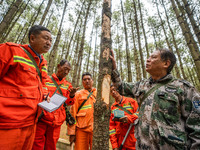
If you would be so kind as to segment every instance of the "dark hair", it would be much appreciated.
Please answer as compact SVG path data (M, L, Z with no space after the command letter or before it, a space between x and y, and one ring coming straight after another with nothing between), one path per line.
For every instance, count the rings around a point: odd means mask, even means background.
M43 26L39 25L35 25L31 27L29 31L28 38L30 41L30 36L31 34L36 35L40 34L42 30L43 31L47 31L51 33L50 30Z
M92 79L92 75L88 72L86 72L82 74L82 80L84 76L89 75Z
M62 59L60 62L60 66L62 66L66 63L71 67L70 61L69 63L66 59Z
M164 61L170 60L171 63L167 70L168 75L169 74L173 68L176 63L176 58L173 52L165 48L158 48L156 49L160 51L160 55L163 62Z

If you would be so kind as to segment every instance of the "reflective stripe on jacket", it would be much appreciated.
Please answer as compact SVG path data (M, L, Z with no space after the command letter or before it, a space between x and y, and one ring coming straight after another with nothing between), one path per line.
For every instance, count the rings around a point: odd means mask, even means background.
M76 127L83 129L87 132L93 132L93 116L94 108L93 104L96 100L96 94L97 92L95 88L92 89L93 93L82 107L78 113L78 109L84 100L86 100L88 95L89 95L89 91L84 89L81 90L76 93L75 98L75 104L71 107L70 111L72 115L76 120L76 122L75 124L70 126L68 124L68 135L75 135L75 131Z
M62 125L66 118L66 114L64 106L64 103L60 108L51 113L44 110L44 116L40 120L50 125L54 126L58 126ZM69 105L73 105L75 100L75 96L74 98L70 98L68 89L72 88L72 86L70 82L66 81L66 78L63 78L60 82L59 80L55 73L51 75L54 78L58 85L61 85L60 88L63 94L63 96L67 97L66 104ZM53 95L57 88L56 89L56 85L55 85L50 77L48 77L46 84L47 87L50 93L49 96L51 97ZM57 93L59 93L59 90L57 90Z
M116 102L113 103L111 107L111 111L112 111L110 118L110 122L109 131L110 139L112 146L113 150L115 148L119 148L128 129L130 125L130 123L133 123L138 117L138 113L136 112L138 108L138 104L137 103L134 99L126 97L123 97L121 104L119 104ZM133 114L131 115L126 112L124 112L125 116L129 117L128 118L128 123L124 123L112 120L114 116L113 111L114 110L119 108L114 105L118 105L122 107L127 109L128 110ZM134 126L133 126L129 133L129 134L123 147L126 148L131 149L135 149L135 144L136 140L134 136Z
M0 44L0 87L1 85L0 92L0 129L19 128L31 125L33 125L36 119L37 110L37 106L38 102L41 102L43 98L43 94L47 94L47 89L45 88L45 84L47 76L47 62L42 55L42 61L39 65L39 59L33 51L26 45L22 45L6 42L8 43ZM34 58L40 70L42 78L42 82L37 72L35 67L32 62L28 56L20 46L24 47L28 51L29 51Z

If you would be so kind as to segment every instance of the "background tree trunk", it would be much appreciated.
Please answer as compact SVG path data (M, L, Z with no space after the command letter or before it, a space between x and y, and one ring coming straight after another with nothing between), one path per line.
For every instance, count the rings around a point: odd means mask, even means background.
M59 28L57 35L56 40L50 53L49 58L48 73L49 75L53 74L54 64L55 66L55 61L57 56L58 46L60 40L61 34L62 25L65 14L66 8L69 1L65 1L67 0L63 1L65 2L63 12L62 17Z
M199 49L190 30L189 26L185 20L184 19L182 14L181 16L177 8L174 0L170 0L172 4L173 9L175 13L180 26L182 30L182 32L184 36L188 46L190 50L190 52L193 58L197 69L197 74L199 82L200 80L200 56Z
M129 49L128 38L126 24L124 13L123 7L122 0L120 0L121 4L122 16L123 18L124 30L126 45L126 54L127 62L128 76L128 82L132 82L132 78L131 67L130 52Z
M139 25L137 15L136 3L135 0L133 0L133 4L134 10L135 22L137 31L137 35L139 50L141 63L143 75L143 78L146 78L146 72L145 67L143 54L141 45L140 34Z
M45 19L51 5L53 0L49 0L46 8L40 21L39 25L43 25L43 23Z
M7 12L2 21L0 24L0 36L1 38L3 34L7 29L11 23L13 18L15 15L15 14L18 10L18 9L22 2L22 0L18 0L10 7L12 8L9 8L8 12Z

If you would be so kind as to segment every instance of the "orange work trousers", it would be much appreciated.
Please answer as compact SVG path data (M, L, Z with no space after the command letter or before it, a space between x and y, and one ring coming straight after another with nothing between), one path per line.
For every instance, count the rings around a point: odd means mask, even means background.
M34 140L35 135L36 125L34 125L30 126L21 128L13 129L0 129L0 150L31 150Z
M37 124L36 132L35 137L35 138L32 150L56 150L56 144L59 138L60 134L60 130L61 126L53 127L41 121L40 120Z
M84 129L77 128L76 133L75 149L76 150L89 150L89 148L90 146L90 150L92 149L92 142L93 132L85 132Z

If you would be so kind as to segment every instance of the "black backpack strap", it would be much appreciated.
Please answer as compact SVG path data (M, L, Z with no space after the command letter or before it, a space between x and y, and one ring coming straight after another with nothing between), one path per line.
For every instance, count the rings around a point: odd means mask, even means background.
M126 109L118 105L116 105L114 106L124 111L125 112L126 112L131 115L132 115L132 113Z
M39 76L42 82L42 80L41 73L39 68L35 60L31 54L30 55L30 51L29 53L25 48L21 47L27 55L28 55L36 69Z
M93 92L94 91L90 92L88 96L87 95L87 99L83 101L81 105L79 106L77 114L79 111L89 98L92 94Z

